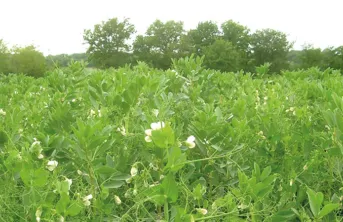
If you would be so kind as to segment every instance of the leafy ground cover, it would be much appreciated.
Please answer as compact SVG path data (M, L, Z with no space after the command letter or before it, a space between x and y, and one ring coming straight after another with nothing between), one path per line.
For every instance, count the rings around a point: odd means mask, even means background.
M278 75L268 76L266 67L259 67L256 74L244 73L226 73L203 69L201 59L186 58L174 61L173 70L163 71L149 68L143 62L136 66L117 69L87 71L83 63L73 63L66 69L57 69L38 79L21 75L0 75L0 221L223 221L341 221L342 217L343 123L343 78L339 72L329 69L322 72L315 68L294 72L285 71Z

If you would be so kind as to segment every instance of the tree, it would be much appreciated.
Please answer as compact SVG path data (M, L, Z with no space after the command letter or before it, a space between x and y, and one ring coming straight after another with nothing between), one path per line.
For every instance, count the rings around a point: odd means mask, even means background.
M253 64L256 66L262 65L266 63L271 63L270 72L278 72L283 69L290 67L287 61L287 56L289 52L293 45L293 43L288 42L286 34L282 33L282 32L271 29L265 29L263 30L259 30L254 33L251 38L251 43L252 53L251 57L253 60Z
M316 66L317 67L322 67L323 57L322 50L319 48L315 48L311 45L305 45L302 50L300 54L300 68L304 68L305 69Z
M90 56L90 60L97 66L102 68L113 67L111 66L117 67L123 65L129 61L129 56L130 46L128 42L132 34L136 33L134 25L129 22L129 19L124 19L123 21L119 21L118 18L112 18L105 22L104 21L100 24L96 24L93 30L85 30L83 37L86 42L89 46L87 52Z
M205 54L205 59L204 63L207 68L215 69L223 71L236 71L240 70L240 55L238 50L234 47L232 43L221 39L218 39L212 44L203 48L204 56Z
M225 22L221 25L221 26L223 34L223 39L230 42L238 49L243 52L247 52L249 47L250 41L250 31L247 27L233 21L234 20L230 20Z
M0 41L0 73L8 73L9 71L9 50L7 46L1 38Z
M198 55L203 55L202 48L210 45L214 43L218 37L220 32L218 27L217 24L211 21L204 21L206 22L201 22L197 25L196 29L190 30L187 34L188 37L190 41L189 42L194 48L194 52Z
M341 46L334 48L335 47L330 47L323 50L323 67L326 68L331 68L343 71L343 46Z
M231 42L232 44L236 49L239 53L240 61L240 68L243 69L249 69L249 64L250 50L249 48L251 40L250 31L247 27L235 22L232 20L228 20L221 25L222 31L223 32L222 37L225 41Z
M149 26L146 32L145 36L139 35L136 39L133 45L135 57L139 60L144 61L151 64L155 67L165 69L170 67L172 58L178 58L181 54L181 38L183 35L184 31L182 22L168 21L165 23L157 19L154 23Z
M44 75L46 67L46 60L44 56L41 52L37 51L35 47L32 45L22 48L17 48L19 47L14 48L13 53L11 57L11 72L16 73L23 73L32 76L36 77L40 77Z

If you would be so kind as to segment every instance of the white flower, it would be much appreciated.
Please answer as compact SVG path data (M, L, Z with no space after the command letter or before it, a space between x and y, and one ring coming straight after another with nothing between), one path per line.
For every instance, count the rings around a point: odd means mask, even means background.
M265 95L264 100L267 101L268 99L267 95L266 97Z
M77 170L77 173L82 176L88 176L88 174L83 172L79 170Z
M114 199L116 204L119 205L121 204L121 199L116 195L114 195Z
M67 179L69 178L65 177L65 180L68 184L68 190L70 190L72 183L72 179Z
M156 118L158 116L159 112L159 110L157 109L153 109L152 111Z
M41 218L42 210L40 206L39 209L38 207L35 213L36 219L37 222L40 222L41 221L40 216Z
M136 196L137 194L137 189L134 189L133 191L133 195Z
M102 116L101 111L102 110L98 110L98 116L101 117Z
M145 130L146 137L147 136L152 136L152 129L149 129Z
M189 149L190 148L194 148L195 146L195 137L193 136L189 136L185 142Z
M152 140L150 136L146 136L145 139L145 141L149 143L150 142L152 142Z
M72 100L73 103L77 101L76 100L75 98L73 99Z
M0 109L0 115L1 115L5 116L6 114L6 112L2 109Z
M90 111L90 116L94 116L96 114L94 110L92 108Z
M40 153L38 156L38 159L43 159L44 157L44 155Z
M133 177L137 175L138 171L138 169L137 168L133 166L130 171L131 176Z
M93 197L91 193L90 195L88 195L83 198L83 202L85 206L90 206L91 202L90 204L90 201Z
M151 129L154 130L159 130L165 127L165 123L163 122L158 122L154 123L151 123Z
M40 145L41 142L39 141L35 138L34 139L33 137L34 141L31 146L32 146L32 147L36 145Z
M125 180L127 184L128 182L128 184L131 183L132 179L132 178L132 177Z
M60 216L59 221L60 222L64 222L65 220L63 216Z
M126 136L126 130L124 126L119 127L121 128L118 127L117 130L119 132L124 136Z
M292 178L290 181L290 186L292 186L294 182Z
M196 208L197 212L203 215L206 215L208 213L207 209L201 208L197 208L197 210Z
M159 122L155 123L151 123L151 129L146 129L145 132L146 136L145 137L145 141L148 142L152 142L152 131L159 130L160 130L165 127L165 123L163 122Z
M57 161L53 160L54 161L50 161L46 164L48 165L46 166L49 171L52 171L57 167L58 163Z
M303 166L303 170L305 171L309 169L308 168L307 164Z

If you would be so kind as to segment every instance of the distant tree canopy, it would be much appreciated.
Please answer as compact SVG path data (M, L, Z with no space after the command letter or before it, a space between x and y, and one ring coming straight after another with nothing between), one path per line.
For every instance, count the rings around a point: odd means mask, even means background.
M83 37L84 41L88 46L87 52L83 53L54 55L44 56L32 46L9 49L4 41L0 39L0 73L22 72L34 76L42 76L45 70L57 67L67 67L71 61L88 61L88 67L106 68L111 67L117 67L143 62L150 66L161 69L167 69L171 67L173 59L194 55L204 57L203 65L207 68L229 72L242 70L255 73L256 67L262 67L266 64L270 73L276 73L286 69L306 69L312 67L323 69L331 68L343 71L343 46L335 47L328 47L324 49L316 48L311 45L304 45L302 50L293 50L293 43L288 40L285 33L272 29L264 29L253 32L247 27L229 19L220 25L212 21L199 22L195 29L185 30L183 22L170 20L164 22L157 19L148 27L144 34L139 34L132 38L136 32L135 26L126 18L121 20L117 18L113 18L94 25L93 29L84 30Z
M147 29L144 35L137 35L132 42L132 47L125 43L129 40L135 29L133 25L126 20L122 22L115 18L94 26L94 30L85 30L84 38L89 44L89 48L87 52L90 56L90 61L93 61L95 66L100 67L112 66L116 67L125 65L126 62L134 63L142 61L153 67L164 69L170 68L172 58L177 58L189 56L193 54L200 56L205 56L204 63L207 68L216 69L224 71L236 71L241 70L250 71L254 71L256 67L269 63L269 70L272 74L284 69L295 69L308 68L314 66L324 69L330 67L343 70L342 59L342 47L334 48L328 48L324 50L307 46L301 51L292 51L293 43L288 40L286 34L277 30L269 29L258 30L252 33L249 28L232 20L226 21L219 26L214 21L209 21L199 22L196 28L187 31L184 29L183 22L170 20L165 22L156 19ZM108 44L109 40L119 39L114 43ZM120 26L122 28L105 28L104 27L114 27Z
M12 49L8 49L5 43L0 39L0 73L6 73L4 74L13 73L21 73L36 77L43 76L46 70L46 61L44 55L40 52L32 45L21 48L19 47L13 47Z
M113 67L117 67L123 64L130 62L129 54L131 47L128 43L128 41L135 32L135 27L129 21L129 19L125 19L122 21L116 18L112 18L107 21L100 24L96 24L93 30L85 30L83 37L85 41L89 46L87 52L91 61L97 66L102 68Z

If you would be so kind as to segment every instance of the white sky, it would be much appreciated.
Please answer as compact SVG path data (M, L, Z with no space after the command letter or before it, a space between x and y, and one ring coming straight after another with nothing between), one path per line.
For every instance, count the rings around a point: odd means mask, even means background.
M53 54L85 52L87 46L83 44L83 30L91 28L96 24L113 17L123 18L128 17L135 26L139 34L143 34L148 26L156 19L183 21L186 29L195 28L199 21L214 20L220 25L223 21L231 19L249 27L252 31L264 28L273 28L284 32L289 35L289 40L296 41L295 48L300 49L304 43L310 43L317 47L338 46L343 45L343 16L342 12L343 0L258 0L210 0L206 1L200 0L92 0L0 0L0 38L10 45L17 44L21 46L33 44L46 55Z

